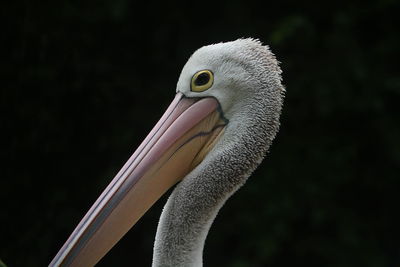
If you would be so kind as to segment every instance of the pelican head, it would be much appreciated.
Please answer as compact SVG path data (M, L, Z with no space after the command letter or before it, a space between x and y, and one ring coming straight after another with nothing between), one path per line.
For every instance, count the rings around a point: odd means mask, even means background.
M201 48L194 53L185 65L178 80L175 98L158 123L101 195L76 228L50 265L79 266L88 266L96 264L151 206L154 202L172 186L177 184L164 208L158 225L153 254L153 266L201 266L204 243L209 229L219 210L225 202L247 179L264 157L279 128L279 118L283 101L284 89L281 83L281 71L274 56L267 47L257 40L251 39L240 39L235 41L210 45Z

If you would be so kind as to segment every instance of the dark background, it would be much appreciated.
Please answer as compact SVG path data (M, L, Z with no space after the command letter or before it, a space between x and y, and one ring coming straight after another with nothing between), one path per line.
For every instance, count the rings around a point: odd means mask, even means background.
M366 1L276 1L265 2L237 1L160 3L152 1L105 0L101 1L47 1L3 2L1 10L2 25L1 42L1 167L0 194L1 200L0 257L8 266L44 266L48 264L93 202L152 127L172 99L181 68L194 50L206 44L246 37L254 37L269 45L280 61L287 90L280 131L266 159L243 188L228 201L214 222L206 242L203 262L208 266L400 266L399 194L400 138L399 13L399 2L394 0ZM159 215L167 197L163 197L101 262L98 266L150 266L153 242Z

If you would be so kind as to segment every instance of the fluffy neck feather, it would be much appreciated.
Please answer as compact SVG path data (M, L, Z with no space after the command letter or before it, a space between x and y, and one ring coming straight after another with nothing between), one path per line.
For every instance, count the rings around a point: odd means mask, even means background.
M242 111L235 117L231 118L224 135L203 162L199 165L178 184L168 200L162 213L158 227L155 241L153 259L153 266L202 266L202 258L204 243L209 229L219 210L225 202L244 182L261 161L266 153L279 127L279 118L282 102L282 86L260 91L249 100L249 105L244 106Z

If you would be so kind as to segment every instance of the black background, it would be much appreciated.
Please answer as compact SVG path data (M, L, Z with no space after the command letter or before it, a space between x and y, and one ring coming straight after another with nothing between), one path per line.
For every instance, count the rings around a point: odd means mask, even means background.
M203 45L245 37L254 37L269 45L280 61L287 90L280 131L266 159L243 188L228 201L217 217L206 240L204 264L210 266L400 266L399 198L400 134L399 18L399 2L392 0L368 1L203 1L175 3L169 2L115 0L111 1L70 1L44 1L6 2L2 3L1 64L1 167L0 194L1 200L0 257L8 266L44 266L48 264L93 202L152 127L172 99L180 70L192 52ZM167 197L163 197L101 262L98 266L150 266L157 220Z

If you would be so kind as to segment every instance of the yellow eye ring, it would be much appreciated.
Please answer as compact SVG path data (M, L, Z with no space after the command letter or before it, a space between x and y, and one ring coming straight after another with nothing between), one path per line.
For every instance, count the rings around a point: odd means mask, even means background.
M191 91L196 92L203 92L203 91L207 90L213 85L214 77L213 73L209 70L202 70L200 71L199 71L193 75L191 83Z

